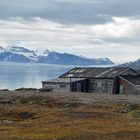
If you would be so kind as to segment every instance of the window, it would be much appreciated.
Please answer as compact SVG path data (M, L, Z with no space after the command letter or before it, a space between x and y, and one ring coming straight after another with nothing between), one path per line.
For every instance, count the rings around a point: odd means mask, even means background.
M63 89L67 87L66 85L62 84L61 83L60 88L64 88Z

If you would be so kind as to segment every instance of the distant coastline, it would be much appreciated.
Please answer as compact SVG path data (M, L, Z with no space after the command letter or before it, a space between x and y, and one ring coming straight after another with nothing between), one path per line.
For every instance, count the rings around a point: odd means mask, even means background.
M121 63L108 64L100 65L79 65L81 66L77 65L70 65L60 64L56 64L42 63L28 62L29 63L23 62L10 62L0 61L0 64L10 64L11 65L12 64L17 65L15 64L19 65L17 64L22 65L22 64L25 65L29 65L27 64L35 65L39 65L37 64L42 65L46 65L50 66L48 65L53 66L57 66L61 67L62 66L63 67L64 66L73 68L71 67L112 67L121 65Z

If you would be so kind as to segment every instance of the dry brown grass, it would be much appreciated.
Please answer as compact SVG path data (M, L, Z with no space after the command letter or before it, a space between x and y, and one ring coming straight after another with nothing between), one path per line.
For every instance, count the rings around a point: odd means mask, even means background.
M113 100L113 101L108 98L99 97L87 95L65 95L62 96L58 95L42 95L30 95L26 97L23 94L9 95L9 93L0 98L0 140L62 140L140 140L140 104L129 101L122 100ZM7 102L10 98L12 102ZM88 103L87 98L90 98L89 102ZM93 100L95 102L90 102Z

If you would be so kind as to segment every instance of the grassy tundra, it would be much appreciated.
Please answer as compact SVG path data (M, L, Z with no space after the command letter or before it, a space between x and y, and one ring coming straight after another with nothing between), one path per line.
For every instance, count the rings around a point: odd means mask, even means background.
M0 94L0 140L140 140L140 96L131 96L127 97L123 96L119 96L91 94L69 93L64 94L60 93L39 93L35 91L29 90L18 90L13 92L9 91L1 91Z

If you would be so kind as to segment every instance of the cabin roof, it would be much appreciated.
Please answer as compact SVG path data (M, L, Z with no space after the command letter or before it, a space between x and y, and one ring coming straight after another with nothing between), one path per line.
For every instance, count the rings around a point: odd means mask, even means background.
M120 78L134 85L140 85L140 76L128 75L123 75L121 76L120 77Z
M121 74L126 72L129 68L130 69L132 68L124 67L117 67L101 68L86 68L82 67L84 68L76 67L78 68L75 68L60 76L62 78L69 78L67 77L76 78L115 78L117 76L121 75Z
M45 81L42 81L42 83L57 83L55 84L59 83L61 84L62 83L69 83L78 81L85 80L85 78L58 78L49 80Z

